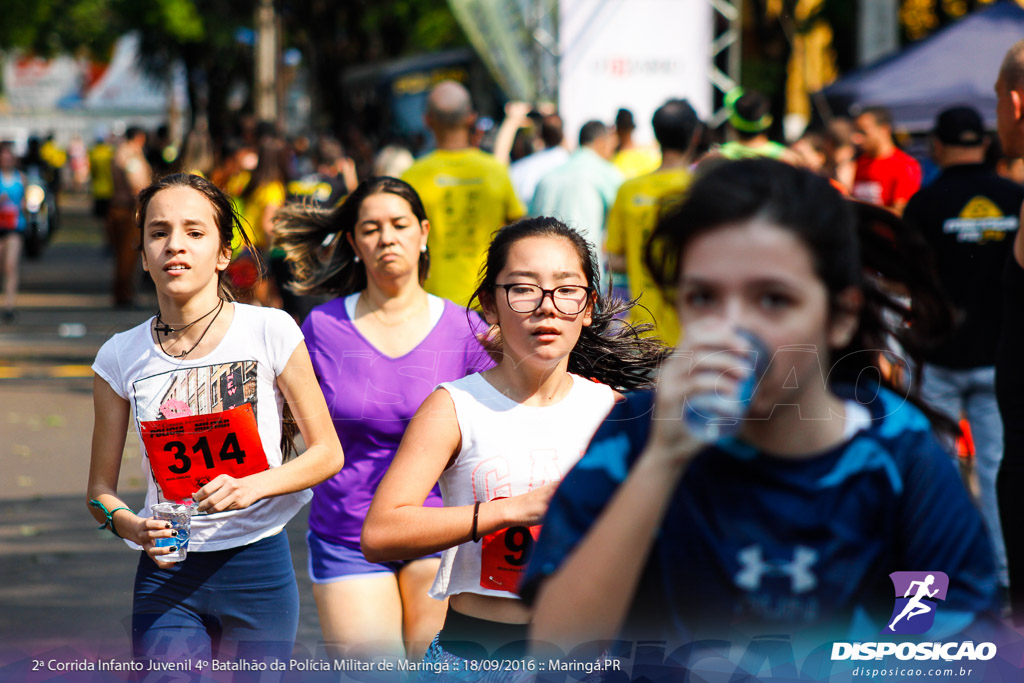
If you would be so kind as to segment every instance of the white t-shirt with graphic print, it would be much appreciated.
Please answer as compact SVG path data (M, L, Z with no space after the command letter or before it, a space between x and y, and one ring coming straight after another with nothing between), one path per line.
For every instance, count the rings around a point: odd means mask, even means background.
M280 442L284 398L275 381L304 337L292 318L284 311L235 303L232 323L217 347L203 357L179 359L165 355L151 335L152 318L131 329L113 336L100 349L92 368L119 396L129 402L142 456L142 471L147 484L146 505L137 514L148 518L152 505L164 500L142 438L140 423L160 425L159 421L198 415L214 416L247 403L254 413L258 434L269 469L282 465ZM245 509L193 516L189 552L222 550L246 545L276 534L313 495L309 489L294 493L260 500ZM202 450L189 443L193 451L181 450L190 458L202 458ZM181 460L174 463L183 468L190 461ZM217 458L216 445L208 460ZM228 456L236 454L228 445ZM133 549L140 546L126 541Z

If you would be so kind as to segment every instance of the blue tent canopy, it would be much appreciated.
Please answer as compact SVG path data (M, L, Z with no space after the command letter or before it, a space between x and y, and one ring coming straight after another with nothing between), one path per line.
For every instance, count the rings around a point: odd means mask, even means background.
M979 110L989 128L995 128L996 100L994 84L1007 49L1024 37L1024 9L1012 0L1006 0L972 14L898 53L850 73L822 91L835 113L847 113L851 107L880 105L891 109L896 126L914 132L931 130L937 113L950 106L968 104Z

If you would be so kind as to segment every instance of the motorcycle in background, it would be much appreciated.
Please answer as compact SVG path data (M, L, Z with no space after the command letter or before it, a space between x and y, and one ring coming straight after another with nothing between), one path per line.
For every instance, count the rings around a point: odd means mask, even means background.
M57 227L57 216L56 201L37 167L30 167L25 170L26 183L25 187L24 202L26 223L24 247L26 256L31 259L38 259L42 254L44 249L51 239Z

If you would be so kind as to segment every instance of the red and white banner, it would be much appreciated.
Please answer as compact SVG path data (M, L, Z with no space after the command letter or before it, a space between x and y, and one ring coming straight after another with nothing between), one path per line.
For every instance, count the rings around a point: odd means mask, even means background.
M565 125L566 138L573 140L584 123L594 119L611 123L618 109L623 107L632 110L637 127L634 137L640 143L654 143L650 122L654 111L669 98L688 98L703 120L711 114L712 88L708 76L713 27L712 8L708 0L561 0L559 16L559 109Z

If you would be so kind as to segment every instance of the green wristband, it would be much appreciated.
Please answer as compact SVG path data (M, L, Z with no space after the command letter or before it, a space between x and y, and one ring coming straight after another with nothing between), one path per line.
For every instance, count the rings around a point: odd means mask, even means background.
M124 506L120 506L108 511L104 505L94 498L89 501L90 506L100 509L106 517L105 521L97 528L99 529L108 528L117 538L123 538L117 532L113 522L113 514L121 510L127 510L132 512L131 508Z

